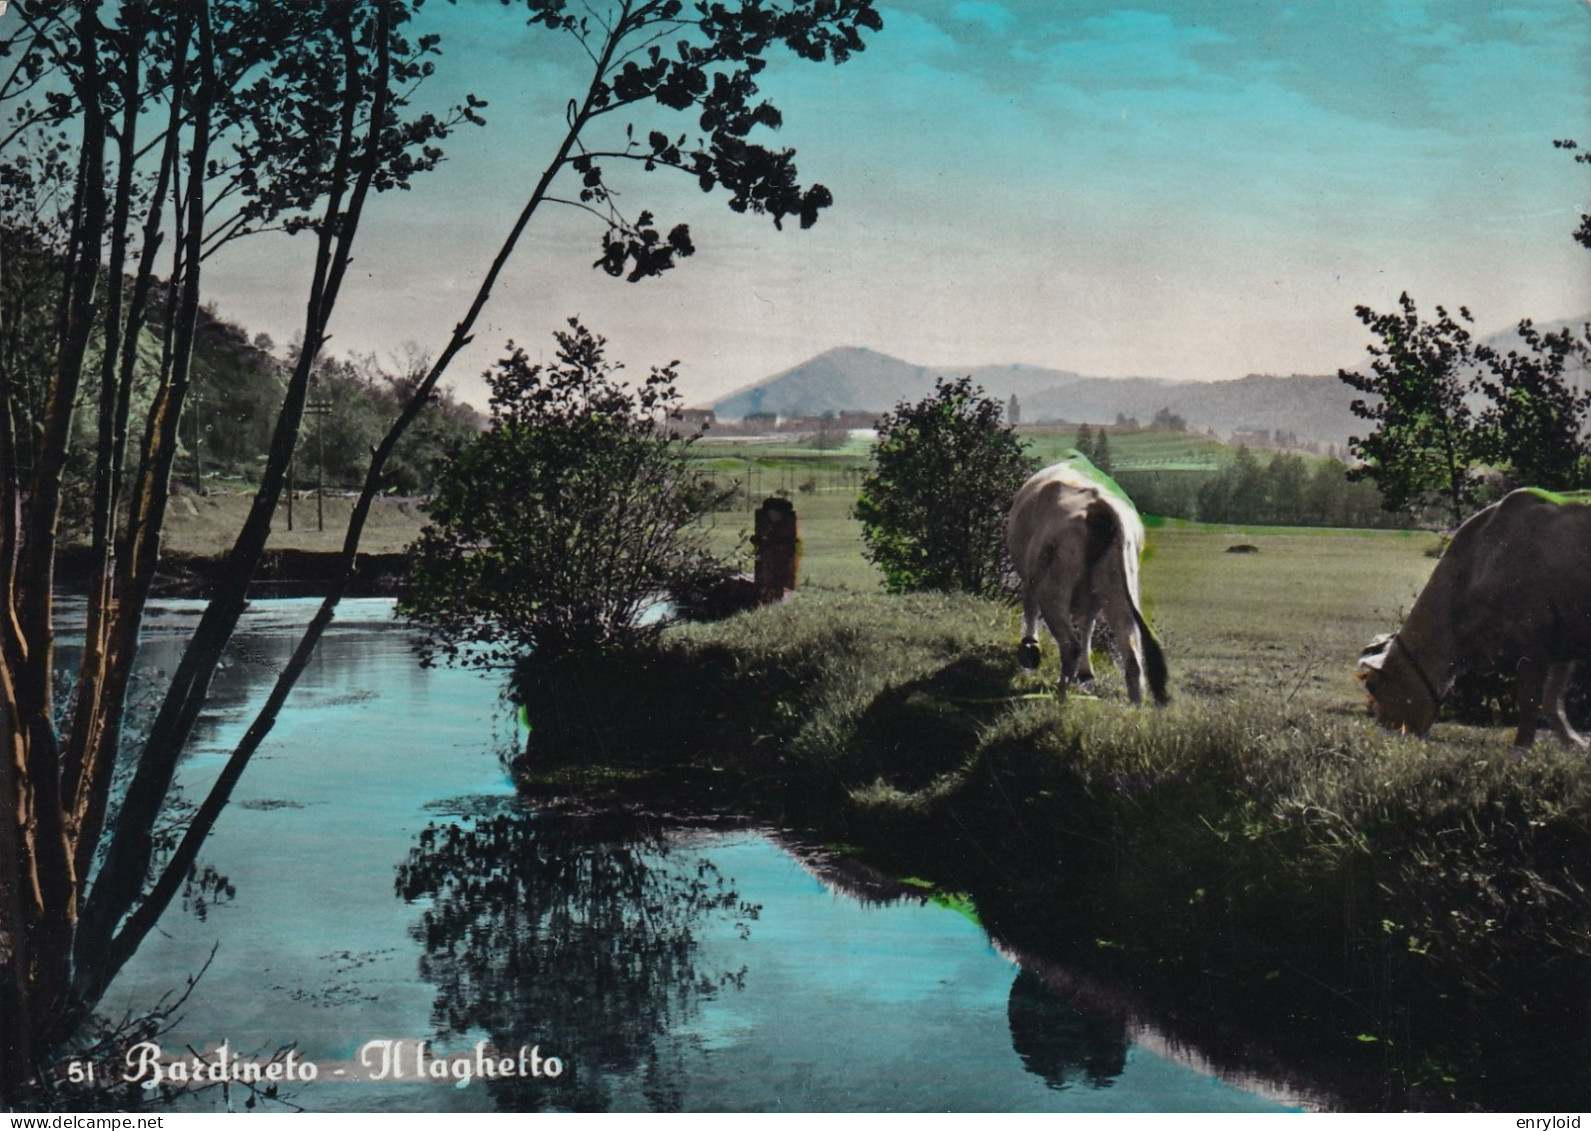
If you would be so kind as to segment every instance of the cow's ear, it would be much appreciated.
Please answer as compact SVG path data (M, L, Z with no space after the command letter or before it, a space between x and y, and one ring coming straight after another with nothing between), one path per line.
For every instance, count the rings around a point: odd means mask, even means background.
M1383 667L1389 651L1392 636L1388 634L1376 638L1363 650L1358 658L1357 671L1362 674L1368 671L1378 671Z

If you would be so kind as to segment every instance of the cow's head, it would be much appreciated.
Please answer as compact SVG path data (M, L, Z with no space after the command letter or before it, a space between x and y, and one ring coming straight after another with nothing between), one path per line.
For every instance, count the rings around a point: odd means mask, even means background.
M1399 644L1396 634L1379 636L1360 654L1355 675L1366 693L1372 713L1379 725L1388 730L1415 735L1425 735L1433 724L1440 704L1438 694L1405 648Z

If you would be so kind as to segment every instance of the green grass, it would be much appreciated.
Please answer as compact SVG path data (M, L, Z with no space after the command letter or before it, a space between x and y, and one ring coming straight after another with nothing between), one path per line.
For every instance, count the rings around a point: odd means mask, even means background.
M1419 532L1349 531L1205 526L1169 520L1151 528L1141 577L1146 609L1173 662L1176 685L1184 691L1215 698L1238 696L1278 697L1312 709L1342 710L1361 703L1351 673L1359 651L1376 635L1396 628L1436 563L1424 554L1436 538ZM1228 552L1240 545L1254 546L1258 552Z
M168 508L162 543L164 550L201 557L214 557L228 552L254 501L251 489L197 496L185 491L174 494ZM345 497L329 497L324 500L324 529L319 528L315 498L296 498L293 507L293 530L288 530L286 501L277 506L269 548L335 552L341 551L353 500ZM425 521L421 499L380 497L373 503L360 545L366 553L402 552L416 539Z
M1395 626L1434 566L1430 534L1154 524L1142 576L1147 606L1169 656L1173 702L1166 710L1129 709L1113 666L1101 660L1095 693L1056 700L1054 647L1037 674L1016 670L1017 610L968 597L882 595L839 496L797 496L806 550L803 587L784 606L666 633L656 654L601 664L548 694L545 704L590 703L576 725L549 719L534 777L550 782L562 763L641 762L634 790L645 798L688 782L698 797L808 829L816 839L853 845L878 867L969 896L968 911L1009 941L1060 962L1110 974L1177 1015L1208 1012L1312 1066L1371 1080L1355 1103L1583 1107L1591 988L1591 899L1584 889L1584 862L1591 859L1591 775L1585 756L1544 743L1522 761L1509 756L1507 730L1441 722L1428 742L1383 734L1369 720L1351 668L1370 637Z

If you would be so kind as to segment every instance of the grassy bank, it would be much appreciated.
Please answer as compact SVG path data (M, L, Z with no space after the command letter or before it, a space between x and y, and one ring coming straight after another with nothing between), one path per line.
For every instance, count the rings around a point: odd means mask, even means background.
M1239 1065L1251 1051L1235 1032L1342 1082L1352 1105L1583 1107L1591 974L1591 906L1579 880L1591 858L1591 775L1582 756L1544 745L1522 762L1508 756L1506 733L1442 724L1426 743L1383 735L1369 724L1351 677L1352 659L1368 637L1395 624L1430 570L1429 535L1213 528L1170 523L1153 529L1144 585L1172 661L1174 704L1164 711L1128 710L1109 664L1094 697L1053 698L1054 657L1034 676L1015 670L1016 611L963 597L885 598L857 572L843 585L815 581L841 564L810 555L812 584L784 606L718 623L671 629L656 651L569 673L530 705L536 744L526 783L540 793L622 786L642 798L675 792L802 826L888 869L970 895L984 924L1025 949L1117 980L1213 1058Z

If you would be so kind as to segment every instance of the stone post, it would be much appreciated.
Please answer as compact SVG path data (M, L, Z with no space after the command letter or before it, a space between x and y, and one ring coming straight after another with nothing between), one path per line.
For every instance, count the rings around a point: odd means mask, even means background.
M798 522L793 505L788 499L775 496L766 498L756 512L752 542L755 549L754 579L759 603L764 605L780 601L796 587L800 548Z

